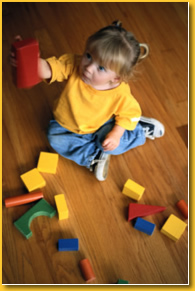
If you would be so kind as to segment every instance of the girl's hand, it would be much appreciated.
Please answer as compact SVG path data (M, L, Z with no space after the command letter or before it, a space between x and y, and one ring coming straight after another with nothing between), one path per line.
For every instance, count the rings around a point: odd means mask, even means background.
M112 151L118 147L120 143L120 139L124 133L125 131L125 129L118 125L114 125L113 129L106 135L105 139L102 144L104 151Z
M114 134L111 132L109 132L106 137L102 144L102 146L105 152L106 151L112 151L118 147L120 142L120 136L116 135L118 134Z
M16 67L17 67L17 64L15 52L14 53L13 49L11 49L10 54L10 62L11 66ZM22 39L23 38L19 35L17 36L15 36L14 41L21 41Z

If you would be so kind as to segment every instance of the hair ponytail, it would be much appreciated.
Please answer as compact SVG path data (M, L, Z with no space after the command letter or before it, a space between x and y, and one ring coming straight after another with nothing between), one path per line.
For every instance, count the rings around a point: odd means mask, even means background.
M122 22L119 20L115 20L117 21L113 21L112 24L113 25L117 27L122 27Z
M137 52L138 48L136 48L138 45L139 44L139 55L135 60L133 63L137 63L135 62L142 60L148 56L149 52L149 46L145 43L140 43L136 40L133 34L132 35L131 40L134 41L134 46ZM116 20L112 22L112 26L113 26L119 29L121 32L124 31L129 34L131 33L129 32L127 32L122 26L122 22L120 20ZM138 56L138 51L137 54Z
M149 46L148 45L144 43L141 43L139 44L140 48L140 55L138 61L143 59L147 57L149 53ZM144 50L144 51L142 54L141 49L142 47Z

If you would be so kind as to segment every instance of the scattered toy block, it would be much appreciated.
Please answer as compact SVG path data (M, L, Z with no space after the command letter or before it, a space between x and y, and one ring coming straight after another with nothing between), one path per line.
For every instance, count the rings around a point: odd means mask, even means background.
M57 207L59 220L66 219L69 217L69 212L67 206L67 205L64 194L57 194L59 195L55 195L54 197L56 204Z
M185 218L188 219L188 206L184 200L182 199L176 203L176 205Z
M187 224L177 217L175 215L171 214L168 218L167 220L161 229L161 233L162 233L170 238L175 241L176 241L180 238L184 231L187 225Z
M5 205L7 208L10 207L26 204L40 199L43 198L43 194L42 192L39 192L35 193L30 193L18 196L7 198L4 200L5 204Z
M137 217L142 217L154 214L160 212L164 211L166 208L167 207L159 206L149 205L133 203L129 203L128 217L128 221L129 221Z
M28 239L32 236L32 233L30 229L30 225L33 219L39 216L47 216L51 218L56 214L56 211L46 200L42 199L38 202L23 215L16 221L14 223L15 227Z
M78 238L73 238L75 239L59 239L58 242L58 250L61 251L78 251L79 247L79 242Z
M44 187L46 184L46 182L42 176L39 172L37 168L35 168L25 173L20 176L29 192L36 190L36 189Z
M136 229L149 235L152 235L154 231L155 227L155 224L154 224L139 217L136 220L134 227Z
M43 172L54 174L55 174L57 170L58 160L59 155L55 153L41 152L39 158L37 167L38 171Z
M29 38L31 39L20 40L22 41L17 41L12 44L12 50L14 53L16 57L17 64L16 75L16 84L18 88L26 88L31 87L39 83L41 80L38 74L38 65L39 51L39 47L38 43L35 39Z
M88 259L84 259L80 261L79 264L82 274L84 278L87 283L91 282L96 279L95 275L89 260Z
M130 179L128 179L125 184L123 188L122 193L126 195L135 200L140 200L145 190L145 188L135 182Z
M117 282L117 284L129 284L129 281L121 279L120 278Z

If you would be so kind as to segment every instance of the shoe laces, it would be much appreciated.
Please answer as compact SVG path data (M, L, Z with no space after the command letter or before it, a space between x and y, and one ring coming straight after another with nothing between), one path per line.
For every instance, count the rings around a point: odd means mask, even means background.
M102 159L95 159L91 161L93 162L91 162L89 170L92 171L93 171L94 165L98 163L105 162L105 161L107 158L107 156L105 160L105 157Z
M143 127L143 130L146 138L148 138L152 140L156 139L155 138L153 135L154 130L151 130L150 127Z
M106 161L103 159L94 159L91 163L91 165L94 165L96 163Z
M92 161L90 165L90 169L89 167L90 172L93 172L94 166L95 164L100 162L104 160L102 159L103 160L99 159L96 159L92 160Z

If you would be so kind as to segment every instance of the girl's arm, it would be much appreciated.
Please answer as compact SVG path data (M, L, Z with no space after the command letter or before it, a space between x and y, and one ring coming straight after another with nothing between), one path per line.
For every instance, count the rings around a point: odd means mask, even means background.
M104 151L111 151L118 147L120 142L120 138L121 138L125 130L125 129L118 125L115 125L111 131L106 135L105 139L102 144Z
M38 74L41 79L46 79L44 80L51 79L52 75L51 69L49 65L46 60L39 58L38 61Z

